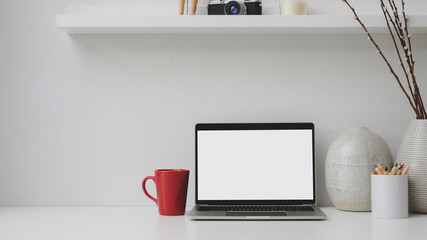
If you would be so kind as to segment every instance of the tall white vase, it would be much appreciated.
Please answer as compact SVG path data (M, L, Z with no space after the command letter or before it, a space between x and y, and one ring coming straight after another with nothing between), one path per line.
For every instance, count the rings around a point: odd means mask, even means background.
M399 149L396 160L398 162L404 163L406 166L410 163L410 168L408 173L409 189L409 210L412 212L423 213L427 213L427 120L413 120L410 124L404 136Z
M379 162L385 169L386 165L389 169L392 165L392 157L388 146L382 138L364 127L352 129L337 138L331 145L328 151L325 164L325 170L326 186L329 197L337 209L348 211L371 211L371 172L370 168Z

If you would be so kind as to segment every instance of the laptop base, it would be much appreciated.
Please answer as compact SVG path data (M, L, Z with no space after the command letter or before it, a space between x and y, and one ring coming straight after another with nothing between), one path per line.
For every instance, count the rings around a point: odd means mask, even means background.
M264 212L250 211L252 212L226 211L198 211L199 206L196 205L191 211L188 216L190 220L321 220L326 219L326 215L322 212L320 208L315 205L309 205L313 207L314 211L306 212L308 211L292 211L286 212L282 211Z

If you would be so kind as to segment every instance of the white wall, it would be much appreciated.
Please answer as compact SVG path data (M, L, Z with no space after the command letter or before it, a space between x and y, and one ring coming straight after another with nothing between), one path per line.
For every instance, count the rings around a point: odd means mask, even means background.
M158 168L187 168L192 170L189 193L189 204L194 204L194 124L198 122L268 122L311 121L316 124L317 164L320 204L330 204L325 188L324 177L324 160L329 145L339 135L353 126L365 126L385 138L395 156L403 133L414 115L395 81L364 35L215 36L70 36L55 28L55 14L63 12L68 5L83 4L109 4L117 1L55 0L33 1L14 0L0 2L0 153L0 205L147 206L155 205L141 192L140 181ZM413 41L417 75L423 94L427 96L427 43L427 35L415 35ZM393 47L386 36L378 36L385 52L393 53ZM134 4L142 1L127 1Z

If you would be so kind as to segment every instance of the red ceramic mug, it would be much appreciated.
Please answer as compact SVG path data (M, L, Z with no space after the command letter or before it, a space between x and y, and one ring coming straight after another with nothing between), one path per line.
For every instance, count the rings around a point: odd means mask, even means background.
M155 176L149 176L145 178L142 182L142 188L146 196L154 201L158 206L160 216L161 215L166 215L170 216L179 215L184 215L185 213L186 202L188 182L189 176L189 170L181 169L160 169L155 171ZM156 183L157 199L151 196L147 191L145 187L146 181L149 179L151 179Z

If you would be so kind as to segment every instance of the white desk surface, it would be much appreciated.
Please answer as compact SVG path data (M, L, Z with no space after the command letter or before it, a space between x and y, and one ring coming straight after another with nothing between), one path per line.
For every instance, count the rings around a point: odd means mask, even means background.
M156 207L0 207L0 240L23 240L32 239L55 240L64 240L71 239L75 240L94 239L111 240L109 239L131 240L194 239L208 240L243 239L255 239L259 240L272 239L342 239L346 240L355 239L359 240L372 239L402 240L411 239L427 239L427 214L410 214L408 219L392 220L376 219L371 217L371 213L343 212L331 207L322 207L323 211L328 215L328 219L321 221L191 221L185 216L168 217L158 215Z

